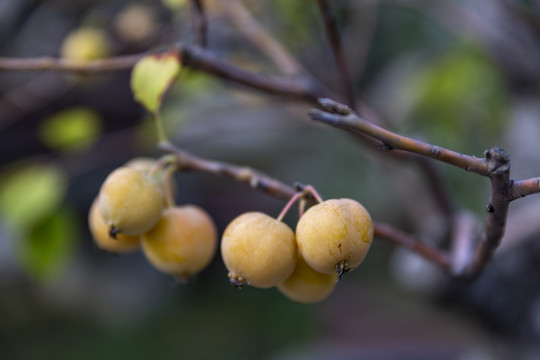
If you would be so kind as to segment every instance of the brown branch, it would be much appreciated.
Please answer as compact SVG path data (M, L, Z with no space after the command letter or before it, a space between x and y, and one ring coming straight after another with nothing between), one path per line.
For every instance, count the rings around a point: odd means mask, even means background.
M162 150L175 155L179 168L183 171L196 171L214 174L230 178L238 182L246 184L255 189L262 191L270 196L285 200L290 199L296 192L295 188L285 184L266 175L248 167L242 167L227 163L197 157L186 152L169 143L162 143L158 146Z
M357 139L367 145L383 151L383 153L403 161L409 161L417 164L428 182L429 188L433 195L437 204L443 213L448 219L451 224L454 220L455 212L455 205L452 198L449 196L448 191L444 185L444 182L440 173L431 160L419 155L410 152L396 151L385 151L390 149L386 146L381 146L380 142L374 137L346 128L345 130L355 135ZM328 99L319 99L319 101L329 112L340 115L347 115L351 113L351 109L344 105ZM377 116L372 111L371 116ZM363 109L370 109L366 105Z
M373 124L355 114L346 106L327 99L321 99L320 104L332 113L314 109L308 113L312 120L319 121L336 127L366 135L382 141L382 150L402 150L429 157L490 178L491 184L491 190L489 202L487 209L488 213L482 235L473 260L464 270L465 274L458 274L468 277L474 277L481 273L500 243L505 229L509 204L509 192L511 188L510 173L510 161L508 156L501 148L494 148L486 151L483 158L477 158L396 134ZM459 266L453 263L454 271ZM467 245L458 245L463 249ZM458 268L462 269L462 263Z
M77 61L51 57L31 58L10 58L0 57L0 71L4 70L17 71L54 71L80 73L97 73L130 69L135 65L138 60L148 54L138 54L134 55L113 57L104 59L85 61Z
M159 146L161 150L174 155L181 171L196 171L208 173L215 175L227 177L261 191L271 196L284 200L288 200L298 191L293 187L285 184L263 173L250 168L198 157L180 149L169 143L161 143ZM378 222L374 224L374 232L375 236L386 239L397 245L402 246L412 251L446 269L448 269L450 264L448 256L445 252L431 247L423 243L388 224Z
M211 74L220 78L250 87L266 93L283 96L315 103L318 97L333 96L325 88L311 80L302 78L291 78L252 72L239 67L217 57L210 52L200 48L176 45L166 51L178 51L182 58L184 66ZM38 71L55 71L79 73L116 71L130 69L136 64L139 59L149 53L117 57L105 59L81 62L49 57L24 59L18 58L0 58L0 70L25 71L31 70Z
M485 223L485 227L478 247L473 262L467 271L466 275L470 277L476 276L482 272L486 265L491 259L494 252L499 245L504 233L509 205L507 194L510 186L510 161L508 155L501 149L496 148L486 151L485 156L491 170L489 176L491 183L491 191L487 210L488 214Z
M397 134L376 125L360 117L354 113L347 107L328 99L320 99L320 104L332 113L314 109L307 113L312 120L322 122L332 126L369 136L382 142L379 148L382 150L401 150L421 155L456 166L463 169L485 176L490 176L490 167L486 159L476 157L460 153L414 139Z
M183 60L185 65L194 69L206 72L225 79L271 94L280 95L312 102L316 102L317 94L328 93L324 88L310 80L302 78L292 78L255 73L241 68L218 58L208 52L201 49L185 48L182 52Z
M447 253L423 243L411 236L403 232L388 224L379 223L375 223L374 236L384 238L400 246L407 248L420 255L426 259L438 265L444 269L449 271L450 261Z
M334 57L337 64L341 86L347 100L347 104L353 108L356 108L356 101L354 93L354 89L349 74L345 53L342 44L337 22L336 17L332 9L327 0L318 0L317 2L324 24L326 32L326 35L331 46Z
M205 48L207 47L207 40L208 24L203 2L202 0L190 0L191 8L191 14L193 43L198 46Z
M540 177L533 178L522 180L512 182L512 183L508 192L508 201L512 201L526 196L532 194L536 193L540 193Z
M241 33L245 37L256 47L260 50L280 69L283 74L290 76L295 76L299 74L302 67L288 51L266 31L265 31L253 17L240 0L224 0L217 2L222 10L230 19Z

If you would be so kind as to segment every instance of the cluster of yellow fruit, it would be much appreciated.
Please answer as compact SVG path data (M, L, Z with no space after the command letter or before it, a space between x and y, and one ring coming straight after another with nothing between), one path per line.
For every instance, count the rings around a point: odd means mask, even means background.
M260 212L248 212L237 217L225 229L221 243L221 252L231 284L239 288L248 285L260 288L277 287L279 291L292 300L303 303L311 303L321 301L331 294L339 277L344 273L359 266L366 256L373 238L373 225L370 215L362 205L352 199L334 199L320 202L301 216L296 228L296 235L290 227L280 220ZM166 183L163 172L155 171L156 161L147 159L136 159L115 170L108 176L90 210L89 219L90 230L98 247L111 252L120 253L133 251L140 248L153 266L162 272L184 281L202 270L211 262L217 247L217 230L211 218L203 209L193 205L176 206L165 200L164 190ZM291 199L286 209L295 201Z
M246 285L262 288L268 288L276 286L279 291L292 300L304 303L313 303L323 300L332 293L340 276L344 273L357 267L364 260L373 238L373 225L370 215L362 205L352 199L332 199L320 203L310 208L300 219L296 228L296 236L290 227L281 221L259 212L248 212L237 217L225 229L221 244L222 258L229 272L228 276L232 284L240 288Z
M150 169L154 164L153 160L137 159L113 171L104 182L96 199L93 203L89 215L89 226L97 246L104 250L116 253L132 252L140 247L151 264L163 273L171 275L183 282L206 267L212 259L217 249L217 231L212 219L202 208L193 205L175 206L166 206L162 185L156 177L151 174Z

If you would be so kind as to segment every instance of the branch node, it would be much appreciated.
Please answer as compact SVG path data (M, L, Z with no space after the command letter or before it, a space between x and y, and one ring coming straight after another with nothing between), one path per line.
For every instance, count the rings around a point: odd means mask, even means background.
M318 101L321 106L325 109L331 113L335 114L344 115L350 115L352 112L351 108L348 106L340 103L328 98L319 98Z
M489 177L493 176L509 171L510 165L510 160L509 156L503 149L498 147L495 147L484 152L485 160L487 161L489 169Z

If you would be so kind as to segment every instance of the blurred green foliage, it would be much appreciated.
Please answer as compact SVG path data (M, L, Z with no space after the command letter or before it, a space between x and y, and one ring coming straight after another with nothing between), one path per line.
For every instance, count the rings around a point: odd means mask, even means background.
M31 226L39 222L58 209L65 196L67 188L67 179L62 169L54 165L46 164L32 164L12 171L8 173L4 174L4 178L0 184L0 212L3 218L17 231L23 232Z
M102 120L99 114L91 108L85 107L76 107L63 110L43 120L40 129L40 134L43 142L52 149L70 151L81 151L87 149L98 140L102 126Z
M27 229L26 234L18 241L17 251L21 264L30 276L39 281L55 279L65 268L68 262L72 260L74 249L78 242L78 234L79 228L76 218L71 210L66 207L62 207L55 212L49 214L36 224Z
M498 69L488 57L472 44L458 43L420 72L411 87L411 91L419 93L415 107L410 116L410 131L423 134L432 143L445 147L458 150L463 153L475 154L480 156L484 150L493 146L498 142L507 116L508 101L504 81Z
M45 280L53 278L59 274L71 258L73 249L77 241L76 234L77 226L74 214L66 209L63 203L67 192L68 181L64 171L55 165L37 164L32 164L13 170L5 175L3 180L0 184L0 213L15 235L15 242L14 247L22 268L31 276L37 280Z

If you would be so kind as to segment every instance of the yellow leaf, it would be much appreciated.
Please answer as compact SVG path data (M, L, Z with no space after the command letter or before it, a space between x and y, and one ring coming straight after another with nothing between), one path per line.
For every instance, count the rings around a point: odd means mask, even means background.
M131 76L131 88L136 100L144 106L149 112L156 113L159 109L163 96L180 71L181 66L179 56L175 53L167 53L156 55L149 55L139 60L133 69Z

